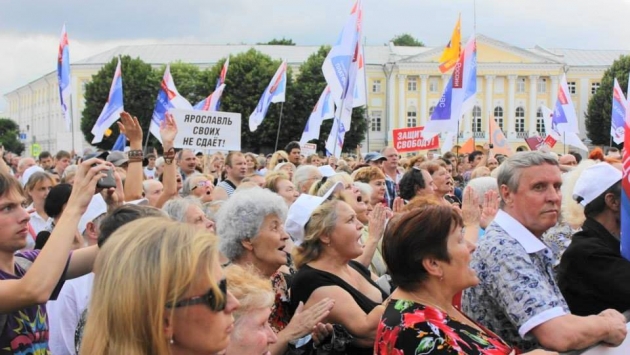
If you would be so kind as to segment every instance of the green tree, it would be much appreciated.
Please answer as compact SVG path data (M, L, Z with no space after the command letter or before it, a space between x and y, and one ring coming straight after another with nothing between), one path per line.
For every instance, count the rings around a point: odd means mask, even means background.
M213 89L209 89L205 82L203 75L203 72L197 65L181 62L170 63L170 70L179 93L189 101L193 106L198 102L204 99L212 93ZM158 72L163 73L165 69L164 65Z
M123 86L123 97L125 110L138 118L146 137L148 133L149 127L162 74L152 69L151 65L146 63L139 58L133 59L129 56L123 56L121 65ZM117 63L117 57L108 63L104 65L98 73L92 76L92 80L86 84L85 93L85 107L82 113L81 122L81 129L87 142L91 142L93 138L91 131L103 108L108 98L111 83ZM97 148L110 149L119 135L117 124L111 126L112 133L109 137L105 137L101 143L96 144Z
M612 94L614 82L614 78L617 78L623 92L628 85L628 74L630 71L630 56L622 56L616 60L608 70L604 74L601 80L599 89L591 98L588 104L585 123L587 131L587 135L594 145L610 145L610 127L612 108Z
M255 109L262 94L281 63L279 60L274 61L270 57L250 48L249 51L230 57L230 65L226 80L226 88L221 99L221 111L241 113L242 117L241 134L241 144L243 151L249 150L267 152L274 149L282 103L271 104L264 120L255 132L249 132L249 116ZM279 147L283 147L282 143L289 141L284 132L290 127L293 116L288 108L292 106L294 99L292 95L293 86L292 73L290 67L287 71L287 93L283 111L282 130ZM221 61L204 73L206 84L213 88L224 61Z
M308 58L300 67L297 79L291 94L295 99L295 105L292 109L292 125L296 126L290 130L297 141L300 138L309 116L313 109L322 92L327 85L321 69L325 58L330 50L329 46L323 46L315 53ZM364 138L367 127L367 123L364 117L364 108L354 108L352 116L352 123L349 131L345 136L343 152L354 152L357 146ZM310 141L318 145L318 151L324 151L326 141L330 132L333 122L332 118L323 122L320 129L320 139Z
M5 147L5 151L12 152L19 155L23 152L25 148L23 143L19 142L19 128L18 124L14 121L8 118L0 118L0 144Z
M391 39L391 43L392 42L397 46L407 46L420 47L424 47L424 43L420 41L411 35L407 33L403 33L403 34L397 36Z
M293 42L292 39L285 39L284 37L281 39L277 39L275 38L270 41L266 43L258 43L256 44L263 45L283 45L294 46L297 44Z

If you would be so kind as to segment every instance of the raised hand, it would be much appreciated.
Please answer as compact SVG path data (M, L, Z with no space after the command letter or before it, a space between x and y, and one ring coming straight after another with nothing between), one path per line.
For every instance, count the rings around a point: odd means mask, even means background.
M479 206L479 199L472 187L469 186L465 188L463 193L462 212L462 217L465 227L479 225L480 221L481 212Z
M143 134L142 129L136 116L132 117L128 112L123 111L120 116L122 118L117 123L118 126L121 133L125 135L130 142L130 144L136 143L142 145Z
M92 158L85 161L78 165L70 198L69 197L68 205L78 209L80 213L84 213L97 189L96 185L99 179L106 176L105 171L109 169L113 169L113 167L102 160L96 158Z
M178 131L177 125L175 120L172 114L167 112L165 115L165 119L161 122L160 127L160 134L163 143L166 142L173 143Z
M499 208L499 203L498 194L495 190L490 190L485 193L484 197L484 201L482 207L480 219L479 223L481 228L486 229L488 225L492 222L497 213Z

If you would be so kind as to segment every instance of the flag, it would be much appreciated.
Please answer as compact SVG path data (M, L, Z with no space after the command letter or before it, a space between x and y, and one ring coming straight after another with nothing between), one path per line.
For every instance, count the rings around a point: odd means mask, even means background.
M445 73L455 66L460 56L461 48L461 15L460 15L453 31L451 38L449 42L446 46L442 55L439 60L440 62L439 68L440 72Z
M159 131L160 124L164 120L166 112L173 108L180 109L185 109L192 110L192 105L182 96L178 93L170 71L170 65L167 64L157 97L155 108L152 117L150 127L150 133L154 135L157 139L161 141L161 137Z
M491 142L493 145L492 151L496 154L501 154L509 156L513 154L512 150L503 132L498 125L493 117L489 117Z
M443 137L441 146L441 150L442 154L447 153L445 152L450 152L455 145L456 139L458 132L447 132L443 134Z
M225 87L225 84L221 84L213 93L203 100L198 103L193 107L195 110L199 110L208 111L217 110L219 97L220 98Z
M530 150L533 151L539 150L545 143L545 140L541 137L537 135L531 137L525 138L525 142L526 142Z
M475 105L477 66L476 41L473 34L469 40L456 65L442 96L425 127L426 138L430 138L442 132L457 131L458 127L458 123L464 113L471 109Z
M122 83L121 60L119 56L117 65L114 74L107 101L99 117L92 128L91 133L95 136L91 144L99 143L101 142L106 131L111 125L119 119L120 115L124 110L123 99L123 87Z
M474 141L472 137L471 137L462 145L458 152L458 154L467 154L471 153L475 150Z
M285 59L281 64L272 78L271 81L263 93L255 110L249 115L249 127L251 132L255 131L264 119L271 103L285 102L286 88L287 82L286 77L287 63Z
M358 65L355 85L354 92L353 104L353 108L364 106L367 104L366 93L366 73L364 51L363 45L359 43L359 50Z
M224 63L219 77L215 88L215 93L220 87L220 86L225 84L225 81L229 65L229 56ZM215 111L220 111L220 99L222 95L223 89L221 89L220 93L216 99L216 103L213 109Z
M568 132L579 133L578 123L575 108L573 104L566 80L566 75L563 75L558 90L558 94L554 109L552 120L552 126L553 130L559 133Z
M331 131L325 147L327 156L335 156L336 158L340 158L347 130L345 126L341 120L336 117L331 128Z
M122 133L120 133L111 150L114 151L124 151L124 149L126 145L126 136Z
M623 156L622 160L623 164L623 177L622 181L621 204L621 254L625 259L630 261L630 175L630 149L625 148L623 151ZM630 109L626 106L625 125L624 138L625 142L630 142Z
M616 144L620 144L624 142L624 135L625 117L626 105L627 101L622 91L616 78L614 79L613 96L612 104L611 121L611 135L613 140Z
M331 95L330 87L326 86L315 106L307 122L300 140L300 145L302 146L311 140L315 139L319 139L321 125L323 121L334 117L334 104Z
M72 91L70 73L69 48L69 43L65 25L64 23L62 30L58 53L57 72L61 107L67 130L69 131L73 129L72 124L70 101L71 91Z
M583 143L576 132L568 131L569 130L561 131L558 130L559 126L558 121L555 117L557 111L552 111L544 105L540 107L543 113L543 120L547 134L547 137L545 143L551 147L558 141L560 141L565 145L570 145L585 151L589 151L588 147Z
M328 85L330 86L334 101L339 106L349 88L351 66L356 63L357 53L357 49L360 42L362 15L362 5L361 0L357 0L352 8L351 13L344 26L336 42L323 62L322 69L323 74ZM354 88L350 92L354 93Z

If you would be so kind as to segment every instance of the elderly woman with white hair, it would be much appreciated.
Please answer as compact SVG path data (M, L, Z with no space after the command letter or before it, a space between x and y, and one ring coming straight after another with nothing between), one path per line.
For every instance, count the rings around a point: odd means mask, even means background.
M198 173L194 173L186 179L183 184L181 193L182 197L193 196L199 198L202 204L208 202L212 201L211 194L214 188L214 185L211 178L209 178L205 175Z
M187 197L185 198L173 199L164 204L162 210L172 219L176 221L193 225L201 229L205 229L211 232L214 232L214 222L207 218L202 208L202 205L198 199L193 197Z
M309 334L333 306L333 302L327 299L306 311L299 307L291 319L288 276L278 270L289 263L290 239L284 228L288 210L283 198L268 190L255 187L235 192L222 206L217 215L217 233L220 238L220 251L231 263L244 267L252 267L262 278L269 279L273 286L276 296L269 319L272 328L277 335L278 341L270 346L271 354L284 354L290 341L294 341Z

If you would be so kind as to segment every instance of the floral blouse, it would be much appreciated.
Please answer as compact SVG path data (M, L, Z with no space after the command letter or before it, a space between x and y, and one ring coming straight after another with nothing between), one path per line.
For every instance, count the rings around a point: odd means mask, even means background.
M439 309L405 300L396 300L392 299L389 303L378 326L374 354L379 355L461 354L478 355L510 355L516 352L495 334L487 330L481 331L466 324L451 318Z
M286 277L284 273L278 271L271 277L274 292L275 294L275 299L269 319L270 325L276 334L283 330L289 323L293 315L290 309L289 287L287 283Z

